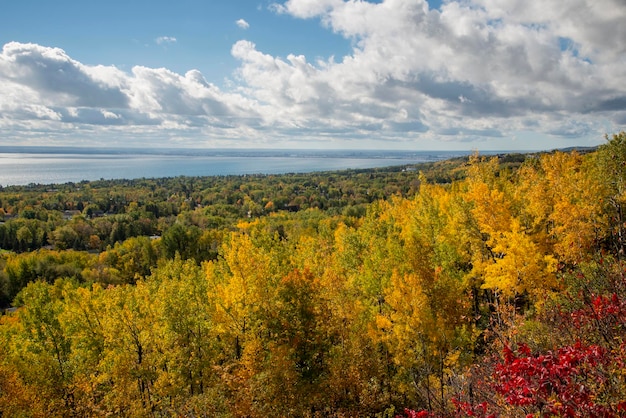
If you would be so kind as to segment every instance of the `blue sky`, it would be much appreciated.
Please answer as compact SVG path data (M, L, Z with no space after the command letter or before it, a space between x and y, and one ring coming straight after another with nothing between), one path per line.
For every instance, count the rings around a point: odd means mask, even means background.
M582 0L530 2L519 0L474 0L452 1L392 0L374 1L318 0L158 1L135 0L98 2L69 0L50 2L26 0L4 3L0 23L0 145L60 145L93 146L441 149L543 149L603 143L603 134L618 132L626 127L626 7L622 0Z
M225 78L231 77L238 64L230 53L232 45L240 39L252 39L265 53L281 56L305 54L309 57L350 54L350 41L323 28L317 20L298 19L270 11L273 2L260 0L214 1L181 0L175 1L135 0L114 0L102 2L68 0L49 2L27 0L5 3L0 20L0 44L15 41L61 48L74 59L88 65L113 65L128 72L135 65L157 68L164 67L181 74L193 69L199 70L207 80L222 86ZM247 22L242 27L236 24L241 20Z

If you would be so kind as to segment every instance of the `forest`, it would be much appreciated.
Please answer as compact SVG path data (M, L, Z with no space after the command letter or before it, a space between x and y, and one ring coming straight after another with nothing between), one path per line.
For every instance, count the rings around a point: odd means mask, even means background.
M626 131L611 135L597 149L462 158L410 167L301 174L118 180L0 188L0 414L5 417L467 417L626 417Z

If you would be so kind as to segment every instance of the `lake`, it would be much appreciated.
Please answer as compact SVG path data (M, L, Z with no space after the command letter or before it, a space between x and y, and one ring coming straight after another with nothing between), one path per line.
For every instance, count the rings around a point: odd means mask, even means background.
M56 147L5 147L0 147L0 186L36 184L57 184L104 179L127 179L190 176L299 173L409 165L452 158L457 156L468 155L472 151L427 151L329 150L257 150L225 149L219 150L163 149L149 150L127 149L79 149Z

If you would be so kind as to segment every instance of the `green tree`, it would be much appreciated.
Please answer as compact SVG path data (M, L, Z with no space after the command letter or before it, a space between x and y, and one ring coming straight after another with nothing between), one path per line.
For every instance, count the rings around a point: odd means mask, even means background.
M183 259L192 259L201 262L203 258L209 254L202 254L202 249L199 244L202 233L201 229L195 225L186 226L180 223L176 223L163 233L160 243L164 251L165 258L173 259L177 254Z
M599 147L595 159L595 169L590 174L598 179L602 179L605 187L603 201L608 217L610 240L611 245L613 246L612 250L619 254L625 253L626 249L626 152L626 130L607 138L607 143Z
M132 283L139 279L147 277L151 272L152 268L156 266L157 262L157 253L150 238L146 237L132 237L120 243L116 243L114 247L107 250L99 255L99 262L113 269L108 273L116 277L115 282Z

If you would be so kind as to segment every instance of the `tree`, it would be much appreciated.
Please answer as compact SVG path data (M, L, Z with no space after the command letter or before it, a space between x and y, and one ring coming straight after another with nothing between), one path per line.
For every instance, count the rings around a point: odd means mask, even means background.
M157 261L157 253L149 237L132 237L120 243L116 243L114 247L107 250L99 255L99 262L112 268L112 274L119 277L119 282L124 283L134 283L136 280L147 277L150 273L152 268L156 267Z
M219 376L215 371L220 352L220 345L217 339L217 325L213 320L215 313L215 300L203 271L193 260L183 260L177 258L160 264L158 269L146 280L151 290L162 325L162 348L161 369L155 382L155 388L162 399L170 399L169 409L178 413L209 414L213 415L224 412L219 406L225 402L219 394Z
M608 214L609 222L610 244L616 253L621 254L626 251L626 215L625 211L626 203L626 130L607 138L608 142L600 147L595 157L596 161L596 167L591 174L603 180L605 188L605 200L601 201L604 205Z
M562 263L573 264L586 260L593 249L598 247L599 241L606 228L606 223L603 216L604 187L600 176L596 174L591 161L576 153L566 153L557 152L540 156L539 163L532 161L524 167L520 173L519 198L521 202L521 226L533 231L536 235L535 242L546 251L554 252L557 259Z
M145 416L155 412L160 402L155 386L158 376L163 341L162 326L150 289L143 281L139 281L133 286L121 286L109 288L106 293L102 330L104 337L104 349L99 366L99 375L97 381L104 386L102 401L102 408L115 414L127 413L132 416Z
M46 413L52 416L62 416L66 410L71 413L74 407L74 401L71 389L71 383L73 372L69 363L71 343L60 323L59 316L63 308L61 297L62 289L70 283L59 280L53 286L40 281L30 283L22 290L16 299L16 304L23 307L18 311L19 327L14 335L9 347L10 362L15 364L18 372L24 380L37 390L39 399L46 405Z
M92 255L82 252L69 251L61 252L50 250L40 249L40 250L28 253L20 254L11 254L7 257L4 272L6 276L7 284L7 294L12 300L28 283L40 280L53 284L57 279L70 278L79 282L84 281L83 274L83 270L89 266L94 257Z
M267 359L262 366L267 372L257 378L265 388L263 392L265 406L264 411L269 415L285 415L298 410L323 411L326 406L320 395L325 386L328 369L327 358L333 336L332 330L328 326L330 313L325 302L320 296L320 281L308 271L295 270L283 277L278 287L276 297L271 311L267 312L267 324L268 338L262 340L267 351Z
M65 225L54 230L51 235L51 243L57 248L61 250L72 249L80 247L79 242L80 238L77 232L69 225Z
M209 254L204 254L200 245L200 239L202 235L202 231L197 226L191 225L186 226L180 223L175 223L172 227L168 228L164 233L160 241L160 244L164 250L165 257L173 259L177 253L182 259L193 259L199 262L203 261Z
M531 238L522 231L518 221L514 220L509 231L501 232L498 240L493 240L494 244L490 251L494 254L494 260L475 265L475 271L482 271L484 279L483 288L497 290L504 296L508 298L514 298L520 295L529 294L535 299L549 291L555 290L557 285L555 276L557 261L553 256L542 254Z

